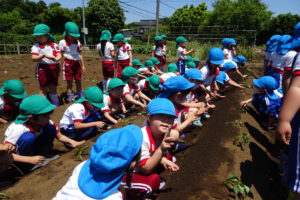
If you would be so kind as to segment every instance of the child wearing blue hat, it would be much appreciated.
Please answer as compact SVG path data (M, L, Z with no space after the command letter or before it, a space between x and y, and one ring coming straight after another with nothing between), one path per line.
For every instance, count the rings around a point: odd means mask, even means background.
M5 81L0 89L0 123L6 123L11 120L15 119L19 113L19 105L23 98L25 98L27 94L24 89L24 85L21 81L17 80L9 80Z
M141 149L141 154L137 165L133 174L132 173L130 184L125 183L128 176L123 178L122 184L125 188L128 199L144 199L159 189L160 185L160 179L159 172L161 167L171 172L175 172L179 170L179 168L172 160L171 154L167 152L178 138L178 131L172 129L173 124L176 117L175 108L170 100L163 98L156 98L149 103L147 109L148 116L145 126L141 128L143 135L143 143Z
M222 87L223 89L226 83L227 83L233 86L240 88L246 88L240 84L237 83L231 79L225 71L220 71L220 73L216 78L216 82L218 83L218 87L222 89Z
M97 200L101 199L122 200L127 199L123 192L123 188L121 184L122 179L125 173L136 165L136 161L139 155L143 140L143 135L141 129L135 125L128 125L126 127L109 131L100 136L92 147L90 153L90 158L87 160L77 165L68 181L57 193L53 200Z
M231 38L224 38L222 41L223 48L223 52L225 59L227 59L232 60L236 55L236 50L235 48L237 44L236 43L235 39Z
M239 74L242 78L246 78L248 76L243 74L242 74L240 70L239 71L239 67L244 66L245 66L245 65L247 61L245 57L241 55L234 57L231 62L235 63L237 64L236 69L237 74ZM223 61L226 63L226 60Z
M275 91L279 88L278 84L274 78L270 76L264 76L262 77L257 79L253 79L254 88L253 93L254 91L253 98L241 102L241 106L246 106L250 101L262 117L263 123L262 122L263 127L268 129L272 128L274 121L278 119L279 111L280 113L281 101L282 95L277 91Z
M62 119L60 121L60 131L65 135L77 141L84 140L88 139L98 134L98 128L103 128L105 124L102 120L102 113L100 109L104 107L103 98L103 94L100 88L96 86L91 86L86 89L83 97L79 99L73 104L67 108L63 115Z
M281 36L279 35L274 35L267 41L266 46L264 61L264 74L268 73L268 72L270 69L272 65L271 60L272 56L274 53L277 47L278 41L280 40Z
M55 137L60 141L74 148L84 143L86 141L81 141L77 142L63 135L58 131L56 126L50 119L51 114L55 108L44 96L38 95L33 95L26 98L21 102L20 107L20 113L17 117L15 121L7 128L4 134L5 135L4 144L11 144L15 146L17 150L13 154L14 161L18 162L31 164L36 165L41 165L45 159L45 157L40 155L47 155L50 151L53 146L53 141Z
M188 111L188 112L185 116L185 112L187 111L187 107L183 106L182 103L186 100L186 96L190 93L191 89L195 86L195 84L190 82L185 78L182 76L176 76L171 78L170 78L164 82L162 92L157 96L160 98L166 98L170 100L174 105L176 110L177 116L175 120L175 129L179 131L183 130L190 125L193 121L197 120L197 113L192 111Z
M177 64L179 71L179 72L182 76L185 72L185 68L186 56L190 54L196 50L193 47L191 50L187 51L185 46L185 42L188 40L182 36L178 36L176 39L176 47L178 58Z

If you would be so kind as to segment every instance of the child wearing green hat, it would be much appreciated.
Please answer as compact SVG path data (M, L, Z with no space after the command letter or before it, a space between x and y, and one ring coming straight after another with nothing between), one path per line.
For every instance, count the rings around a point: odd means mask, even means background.
M145 108L146 106L146 104L140 103L142 102L135 100L139 98L142 100L144 100L149 102L152 100L151 99L141 92L137 85L137 74L140 72L132 67L129 66L125 68L124 69L122 73L122 79L125 84L123 92L123 94L125 102L124 102L126 106L135 105Z
M67 83L67 87L66 91L67 95L66 101L70 102L75 100L73 89L73 81L75 81L76 89L76 95L78 99L83 95L81 82L82 78L82 73L86 71L84 64L83 58L81 52L83 47L78 39L80 36L79 27L75 23L71 22L67 22L65 25L65 30L63 34L64 38L59 43L59 47L64 58L62 62L63 69L63 78Z
M161 80L158 75L153 75L145 79L140 80L137 85L142 92L151 99L154 99L157 95L159 91L161 82Z
M163 45L163 40L162 42L163 38L161 36L157 36L153 39L155 40L155 44L152 49L152 57L154 57L158 59L159 60L159 64L157 64L157 66L160 71L164 71L163 67L166 62L165 57L166 51L165 47L167 46Z
M101 33L100 42L101 43L97 44L97 49L98 53L101 58L102 62L102 71L104 80L102 81L103 91L106 92L107 90L107 84L108 80L114 77L114 70L115 54L114 45L110 42L111 36L111 32L108 30L103 30Z
M151 59L147 60L146 60L144 64L141 68L137 69L139 70L139 74L141 74L143 76L148 77L154 74L155 74L156 70L155 71L154 65Z
M114 124L116 124L121 120L116 120L112 115L116 114L120 116L124 117L122 113L127 113L127 111L124 105L122 97L123 97L123 90L125 85L123 81L118 78L114 78L109 81L107 94L106 92L103 97L103 101L105 105L101 110L103 113L104 117Z
M39 83L40 89L39 93L42 95L47 96L48 92L52 104L58 106L59 104L59 98L57 94L58 77L60 69L59 65L59 61L61 58L61 52L59 46L53 41L53 37L50 33L50 27L44 24L39 24L34 27L34 31L33 36L35 36L37 43L34 44L31 49L32 60L37 62L35 73Z
M185 42L188 40L182 36L178 36L176 39L176 48L178 56L178 59L177 64L179 71L179 73L183 75L185 72L185 68L186 56L190 54L196 50L193 47L191 50L187 51L185 46Z
M124 35L121 33L116 33L118 34L114 35L112 42L116 43L117 45L117 52L116 57L117 65L115 68L115 77L121 78L122 76L122 71L125 67L130 66L132 66L132 49L130 44L124 39Z
M68 145L73 148L80 145L86 141L81 141L77 142L63 135L58 131L56 126L50 119L51 114L55 108L44 96L38 95L33 95L26 98L21 102L20 107L20 113L17 117L15 121L7 128L4 134L5 136L4 144L11 144L15 146L17 150L13 153L13 157L14 161L36 165L42 164L45 159L43 155L47 155L53 146L53 141L55 137L60 141Z
M105 107L104 106L103 99L103 94L100 88L96 86L92 86L87 88L86 89L83 97L79 99L73 104L67 108L63 115L62 119L60 121L60 131L65 135L77 141L84 140L88 139L98 134L98 128L103 128L105 125L105 123L101 121L102 117L101 108Z
M158 75L159 75L163 74L164 68L163 70L163 65L161 65L161 61L156 57L152 57L150 60L153 62L154 66L154 72Z
M24 86L22 82L18 80L8 80L3 83L3 84L0 90L0 123L7 123L7 121L15 119L19 113L19 105L23 98L25 98L27 94L24 89Z
M168 51L167 46L167 36L163 34L162 36L161 34L162 39L162 43L164 51L162 52L164 57L165 63L167 62L166 56L167 54L167 49Z
M176 64L177 63L170 63L168 66L168 70L164 73L161 75L160 74L160 78L161 78L163 82L172 77L180 75L178 72L178 68Z
M196 57L192 59L194 60L192 61L196 64L196 68L200 70L202 67L200 61L201 60L197 57Z
M132 67L136 69L137 70L139 70L139 73L136 75L140 78L138 79L144 79L148 77L142 74L147 70L146 68L142 68L143 65L139 59L133 59L132 62Z

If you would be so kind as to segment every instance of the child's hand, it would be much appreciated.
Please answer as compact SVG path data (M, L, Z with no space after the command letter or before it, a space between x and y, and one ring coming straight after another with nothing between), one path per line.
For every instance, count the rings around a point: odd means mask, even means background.
M249 75L242 75L243 78L245 78Z
M179 170L179 166L177 165L173 162L167 159L166 158L162 164L166 170L170 171L171 172L175 172Z
M82 68L82 73L85 73L86 71L86 70L85 66L80 67Z
M189 120L191 122L197 120L198 116L196 114L198 113L194 112L189 112L186 116L186 120Z
M70 143L73 148L75 148L85 143L86 141L87 140L77 141L74 140L72 143Z
M94 121L94 126L98 126L96 127L101 128L107 123L101 121L96 121L95 123Z
M146 108L148 106L142 103L138 104L143 108Z
M45 56L46 58L51 60L55 60L55 56L51 55L47 55L47 53Z
M33 157L28 157L29 159L29 163L35 165L43 164L43 163L45 159L45 157L41 156L31 156Z
M9 153L13 152L15 149L16 148L15 145L8 143L6 144L0 144L0 151L5 151Z
M285 144L288 145L290 141L291 137L291 132L292 132L290 123L288 122L283 121L279 121L278 126L277 124L276 134L278 139Z
M171 148L174 143L175 139L172 137L167 137L165 136L161 143L160 147L162 151L165 151Z
M248 102L249 101L242 101L241 103L240 101L240 106L245 107L247 106Z
M0 119L0 123L6 124L7 122L5 119L1 118Z

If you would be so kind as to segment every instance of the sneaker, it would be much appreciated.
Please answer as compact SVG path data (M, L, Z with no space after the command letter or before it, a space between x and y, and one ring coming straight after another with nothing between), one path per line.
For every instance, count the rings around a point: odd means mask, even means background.
M202 127L203 125L200 120L200 119L193 121L192 125L193 124L195 126Z
M203 118L208 119L212 116L209 115L211 114L205 113L202 115Z
M179 138L180 137L181 138L185 138L186 136L184 133L180 134Z
M71 94L67 94L66 101L69 102L74 102L75 101L75 97L73 93Z
M117 116L123 119L127 118L126 117L126 115L122 113L118 113Z
M186 149L187 147L187 146L184 142L180 142L176 141L178 142L174 142L174 150L178 151L182 151Z
M166 184L166 180L164 178L160 177L160 182L159 187L160 191Z

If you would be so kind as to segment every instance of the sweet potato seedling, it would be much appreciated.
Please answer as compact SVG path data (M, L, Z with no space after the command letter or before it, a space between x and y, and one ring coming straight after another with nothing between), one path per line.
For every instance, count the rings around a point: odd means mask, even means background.
M76 151L73 155L73 158L77 161L81 161L83 160L83 156L89 154L86 152L88 149L88 147L86 146L80 146L82 147L77 147Z
M249 138L250 134L249 136L249 133L241 133L241 134L235 137L233 143L235 145L240 147L242 151L244 151L244 147L250 143Z
M240 179L235 175L233 174L229 174L228 177L223 183L234 197L236 197L240 199L244 199L245 197L249 195L250 192L250 188L246 185L244 185Z
M243 126L243 122L240 120L235 120L234 123L236 127L241 128Z
M3 193L0 193L0 200L7 200L11 198L7 195L8 194Z

